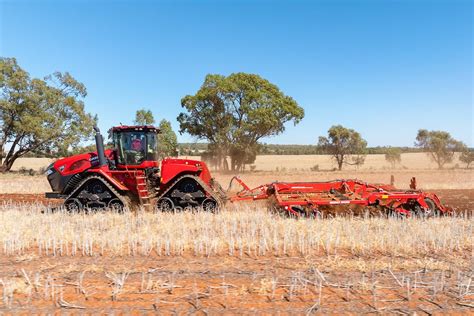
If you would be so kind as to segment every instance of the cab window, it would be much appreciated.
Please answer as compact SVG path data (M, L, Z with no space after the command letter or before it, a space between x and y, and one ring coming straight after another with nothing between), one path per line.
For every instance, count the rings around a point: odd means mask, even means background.
M118 164L127 165L138 165L145 161L154 161L158 160L157 149L158 146L156 133L139 131L135 131L131 132L116 132L114 135L114 142L117 153L117 160Z
M145 150L146 146L146 136L144 132L123 132L115 134L115 143L118 150L118 163L126 165L136 165L141 164L145 160L146 156Z

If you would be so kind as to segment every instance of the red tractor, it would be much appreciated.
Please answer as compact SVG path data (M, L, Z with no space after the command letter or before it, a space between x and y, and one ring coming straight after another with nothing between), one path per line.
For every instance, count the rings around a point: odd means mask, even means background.
M46 173L53 192L46 193L46 198L64 198L64 206L69 210L112 208L119 209L141 205L149 209L157 208L165 211L180 208L193 208L198 207L210 211L215 211L226 199L225 193L220 186L212 177L205 163L201 161L182 159L167 158L159 162L157 136L160 131L152 126L117 126L110 130L113 143L113 149L104 149L103 138L98 128L94 128L96 132L95 139L97 152L81 154L58 160L49 166Z

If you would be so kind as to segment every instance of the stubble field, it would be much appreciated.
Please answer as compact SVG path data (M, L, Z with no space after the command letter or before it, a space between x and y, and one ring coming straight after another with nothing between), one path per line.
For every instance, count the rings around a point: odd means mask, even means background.
M39 194L50 190L43 176L23 176L13 174L0 176L0 312L15 313L32 311L48 313L58 310L78 312L124 312L224 314L279 314L345 313L442 314L451 313L466 314L474 312L474 219L464 216L428 219L366 218L345 217L320 220L308 219L297 220L268 213L262 205L230 205L219 214L197 213L124 213L67 214L62 211L51 212ZM474 170L452 169L437 171L424 154L403 155L401 165L392 171L382 157L368 157L366 164L358 170L329 171L333 166L327 157L287 156L266 156L257 158L255 173L245 173L240 176L252 186L274 181L322 181L340 178L357 178L370 182L390 182L390 175L394 175L396 187L407 188L411 177L416 176L420 187L438 193L445 203L466 213L474 209ZM217 179L224 187L232 175L216 174ZM49 162L31 161L42 167ZM321 171L309 171L316 163Z

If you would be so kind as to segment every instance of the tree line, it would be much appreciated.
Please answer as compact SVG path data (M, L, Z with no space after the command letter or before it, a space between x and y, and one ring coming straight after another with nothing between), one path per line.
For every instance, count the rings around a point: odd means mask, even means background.
M286 95L274 84L256 74L234 73L228 76L213 74L207 75L200 89L193 95L185 95L181 101L182 111L177 118L180 133L187 133L206 144L179 144L170 122L164 119L160 121L158 126L161 131L159 137L161 158L168 156L199 154L203 160L223 171L238 171L255 162L257 154L330 154L340 170L345 165L362 165L367 154L383 153L391 164L399 163L401 152L426 151L440 168L453 160L455 152L461 152L460 160L469 166L474 159L474 153L461 142L452 138L450 134L444 131L419 130L416 136L415 148L367 147L367 143L357 131L340 125L331 126L326 136L320 136L314 145L273 145L261 143L263 138L279 135L284 132L286 123L298 124L304 117L304 109L291 97ZM98 118L85 111L84 100L87 95L86 87L67 72L56 72L41 79L33 78L17 64L16 58L1 58L0 59L0 172L9 171L16 159L30 155L56 157L96 150L94 146L80 146L91 138ZM136 112L134 123L138 125L152 125L156 122L150 109L141 109Z
M316 144L312 145L278 144L271 144L263 143L259 145L257 154L260 155L323 155L328 154ZM202 152L208 151L208 143L198 142L194 143L178 143L178 149L179 155L186 156L200 156ZM382 146L378 146L374 147L366 147L366 154L385 154L395 149L402 153L417 153L424 152L423 148L403 146L402 147Z
M367 153L367 143L357 131L339 125L331 127L328 131L328 137L319 136L318 147L327 154L331 155L340 171L344 165L352 165L359 166L364 164ZM415 146L424 152L426 152L437 165L440 170L448 163L452 162L457 152L461 153L459 160L466 164L467 169L474 160L474 152L470 149L462 142L453 138L448 132L442 131L429 131L425 129L420 129L416 136ZM385 159L394 167L397 163L401 163L401 157L402 149L394 147L389 147L385 149Z

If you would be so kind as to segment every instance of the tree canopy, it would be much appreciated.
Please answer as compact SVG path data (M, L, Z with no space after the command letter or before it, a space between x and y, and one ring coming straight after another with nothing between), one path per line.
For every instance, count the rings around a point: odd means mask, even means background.
M177 118L180 124L180 133L186 132L198 138L209 141L209 150L223 169L228 169L226 157L231 156L231 170L241 169L246 164L254 161L258 147L259 139L280 134L285 130L285 123L292 121L296 125L304 116L304 111L293 98L284 94L278 87L267 80L255 74L235 73L228 76L216 75L207 75L203 84L195 95L188 95L181 99L181 105L187 111L182 113Z
M68 73L56 72L42 79L30 78L29 74L19 66L15 58L0 58L0 172L9 171L16 159L30 152L44 152L49 153L66 152L71 147L88 138L92 135L92 129L95 123L95 118L85 112L83 100L87 93L84 85L76 80Z
M159 152L160 158L171 157L179 155L177 149L178 145L176 133L173 130L170 122L165 119L162 119L159 125L160 133L158 136L159 144Z
M363 164L366 156L365 151L368 143L363 139L359 133L352 129L346 128L341 125L334 125L328 131L328 137L319 136L318 145L321 150L326 153L332 155L337 164L339 170L342 170L343 164L354 165L358 166Z
M474 151L472 151L467 148L461 153L461 154L459 158L460 161L466 164L466 168L468 169L471 163L474 162Z
M141 109L139 110L137 110L136 113L135 117L134 124L139 125L151 125L155 124L155 120L152 112L150 111L152 110Z
M433 160L438 164L438 168L442 169L445 164L451 162L453 159L455 152L460 152L464 151L466 147L463 143L459 141L454 139L448 132L444 131L429 131L421 128L418 132L416 139L415 146L419 147L424 149Z
M388 147L385 154L385 160L390 163L393 169L394 169L397 163L401 163L401 149L396 147Z

